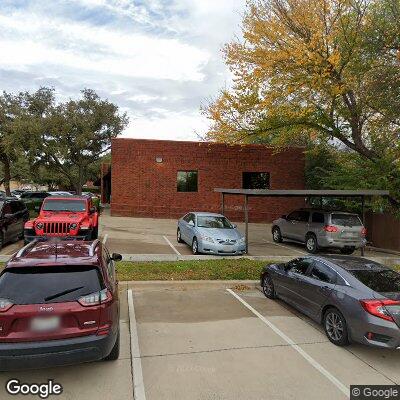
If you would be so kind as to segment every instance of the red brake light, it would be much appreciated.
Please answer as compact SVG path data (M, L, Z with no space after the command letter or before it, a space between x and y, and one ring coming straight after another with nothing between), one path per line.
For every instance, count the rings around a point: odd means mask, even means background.
M364 226L361 231L361 236L366 237L367 235L367 230Z
M98 305L102 303L108 302L112 300L112 296L108 289L103 289L103 290L86 295L79 298L78 301L81 305L85 307Z
M13 304L10 300L6 299L1 299L0 297L0 312L4 312L10 309L13 305Z
M339 230L336 226L328 225L326 227L325 225L323 229L327 232L334 233L339 231Z
M400 302L392 300L386 299L384 300L359 300L364 309L370 314L389 321L394 322L394 320L385 306L399 306Z

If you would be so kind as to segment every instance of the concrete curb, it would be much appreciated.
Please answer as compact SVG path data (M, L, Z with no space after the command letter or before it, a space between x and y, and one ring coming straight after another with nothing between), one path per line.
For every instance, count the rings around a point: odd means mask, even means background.
M258 280L188 280L184 281L180 280L181 281L120 281L125 284L127 288L131 288L137 290L161 289L166 290L175 290L198 289L221 289L232 288L239 285L253 289L258 287L260 283Z
M210 260L233 259L244 259L260 261L287 262L297 257L293 256L221 256L199 255L187 255L165 254L122 254L122 260L130 262L143 262L164 261L168 261L172 262L177 261ZM366 258L379 263L390 266L396 265L400 265L400 256L393 255L395 256L369 257L364 257ZM7 262L12 255L0 255L0 262Z

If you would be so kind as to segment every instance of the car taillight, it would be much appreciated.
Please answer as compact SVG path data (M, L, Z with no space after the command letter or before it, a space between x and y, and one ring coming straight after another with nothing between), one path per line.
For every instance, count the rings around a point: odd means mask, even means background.
M339 231L339 229L335 226L329 225L325 225L323 229L327 232L334 233Z
M81 305L86 307L91 306L99 305L101 303L107 302L111 300L112 299L112 295L111 294L107 289L103 289L103 290L91 293L91 294L86 295L79 298L78 301Z
M393 322L394 320L387 308L394 307L392 306L398 307L400 306L400 302L392 300L387 299L383 300L359 300L364 309L369 313L380 318Z
M361 236L366 237L367 235L367 230L364 226L361 231Z
M0 312L4 312L10 309L13 305L13 304L10 300L6 299L0 299Z

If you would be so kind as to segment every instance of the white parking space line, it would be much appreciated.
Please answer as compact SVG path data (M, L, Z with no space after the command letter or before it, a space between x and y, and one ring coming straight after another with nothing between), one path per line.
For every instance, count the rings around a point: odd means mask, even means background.
M143 377L139 344L138 340L137 327L134 307L133 298L133 294L131 289L127 290L128 300L129 321L130 333L131 359L131 364L133 380L133 394L135 400L146 400Z
M264 323L268 326L278 335L285 341L316 369L329 380L342 392L349 398L350 396L349 388L341 382L336 378L313 358L287 336L277 327L270 321L261 314L250 305L238 295L230 289L227 289L228 292L238 300Z
M177 255L181 255L181 253L177 250L166 236L163 236L163 237L168 244L173 250Z
M103 243L102 241L103 245L105 245L108 238L108 234L106 233L103 238Z
M262 239L264 242L278 246L289 250L293 251L302 255L306 255L307 253L296 249L289 246L284 245L271 241L264 239Z

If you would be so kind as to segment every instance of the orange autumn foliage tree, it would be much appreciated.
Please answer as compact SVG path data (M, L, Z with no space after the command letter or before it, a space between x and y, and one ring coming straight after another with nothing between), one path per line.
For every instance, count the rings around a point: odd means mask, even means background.
M223 50L226 62L234 77L232 86L221 91L218 96L203 107L202 111L213 123L206 137L210 140L240 143L259 140L279 146L307 141L329 141L339 147L345 146L377 166L382 162L393 166L391 179L400 185L400 67L399 60L400 38L400 0L248 0L242 26L243 38L227 44Z

